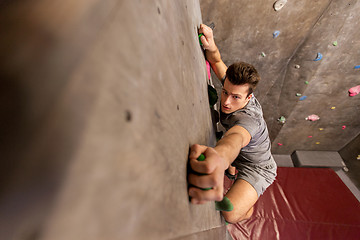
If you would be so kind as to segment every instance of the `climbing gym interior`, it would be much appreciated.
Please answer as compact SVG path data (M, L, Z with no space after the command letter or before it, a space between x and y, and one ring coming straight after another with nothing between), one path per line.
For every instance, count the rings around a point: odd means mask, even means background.
M47 239L127 240L244 239L359 239L360 233L360 29L360 0L256 0L181 0L173 1L109 0L0 0L0 194L0 239L24 240ZM271 141L271 150L278 167L276 180L257 201L251 218L234 224L227 223L212 201L198 205L190 203L188 194L189 148L196 143L215 147L220 126L216 115L219 105L214 98L221 90L221 83L206 63L206 56L199 40L199 28L202 23L213 27L214 38L226 66L238 61L250 63L258 70L261 80L254 93L261 105ZM224 176L225 192L234 182Z

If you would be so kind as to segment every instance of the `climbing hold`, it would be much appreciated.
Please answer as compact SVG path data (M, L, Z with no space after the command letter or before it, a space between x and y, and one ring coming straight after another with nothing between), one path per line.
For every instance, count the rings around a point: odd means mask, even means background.
M316 121L320 119L321 118L317 115L314 114L310 115L309 116L305 118L305 120L314 121Z
M283 116L282 116L277 120L281 123L284 124L286 122L286 118Z
M210 69L210 64L206 59L206 63L208 78L209 81L211 76Z
M199 154L201 155L196 159L199 161L204 161L205 160L205 156L203 154Z
M357 158L357 160L360 160L360 155L358 155Z
M280 33L280 31L274 31L273 33L273 37L274 39L278 37Z
M274 10L277 11L281 10L287 2L287 0L279 0L275 2L273 8L274 6Z
M298 100L302 101L306 99L307 97L308 96L303 96Z
M303 94L300 93L296 93L296 96L299 97Z
M353 87L348 90L349 94L349 96L354 96L360 93L360 85Z
M323 131L325 129L323 128L319 128L320 131Z
M321 142L316 142L317 145L321 144L319 143Z
M342 127L342 129L343 131L346 127L344 124Z
M300 65L295 65L294 67L297 69L301 68L300 67Z
M348 172L350 170L345 166L341 169L343 169L343 171Z
M360 69L360 65L358 65L353 68L355 69Z
M202 47L203 44L201 40L201 37L205 35L202 33L200 34L198 34L199 39L199 43Z
M216 210L221 211L232 211L234 207L233 206L233 205L229 199L225 196L224 196L222 201L218 202L219 201L215 201L215 206Z
M331 110L333 110L337 107L331 107Z
M308 136L308 138L312 138L314 136L309 135L311 136Z
M323 55L322 54L318 52L316 58L312 61L320 61L323 57Z
M303 82L307 85L310 83L307 81Z
M266 54L263 52L261 52L261 56L264 57L266 57Z
M334 45L332 46L337 46L338 44L337 40L336 42L335 40L332 44Z
M281 143L277 143L278 146L283 146L283 144Z
M218 97L217 92L215 88L208 84L208 91L209 103L210 107L212 107L217 103L218 99Z

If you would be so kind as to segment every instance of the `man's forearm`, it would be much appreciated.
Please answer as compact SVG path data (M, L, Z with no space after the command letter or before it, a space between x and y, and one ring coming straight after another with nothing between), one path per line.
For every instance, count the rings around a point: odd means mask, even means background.
M227 68L227 67L222 60L221 57L220 53L217 47L215 51L206 50L206 57L208 61L209 61L212 68L219 80L221 80L224 76L226 72Z
M216 46L216 50L214 51L207 50L205 51L207 60L212 64L216 64L218 62L222 61L220 52L219 51L217 47Z
M227 132L226 133L222 139L218 141L216 147L214 148L219 155L225 160L225 169L227 169L235 159L236 159L240 152L242 148L249 144L251 137L247 130L240 126L235 126L232 128Z
M226 136L219 141L214 149L218 152L218 153L225 161L225 169L227 169L236 158L239 154L242 147L242 146L238 143L242 141L241 137L237 134L232 134L227 136Z

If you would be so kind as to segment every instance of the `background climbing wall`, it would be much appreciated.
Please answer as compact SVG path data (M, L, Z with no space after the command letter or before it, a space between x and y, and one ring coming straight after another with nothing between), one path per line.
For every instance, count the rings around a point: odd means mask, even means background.
M360 44L360 1L352 0L324 0L318 1L306 0L302 1L288 0L281 10L275 11L273 7L276 0L248 1L244 0L234 1L226 0L220 1L200 0L204 23L215 23L215 40L222 54L224 62L228 65L236 61L245 61L251 63L259 70L262 80L255 93L263 107L264 115L268 125L272 142L272 151L276 154L290 154L295 150L316 150L339 151L360 134L360 95L350 97L347 90L360 84L360 69L354 68L360 64L359 52ZM305 121L306 117L313 114L317 115L321 118L317 121ZM284 124L278 121L282 115L287 120ZM320 52L323 57L318 61L313 61ZM275 30L280 32L276 38L272 37ZM300 100L305 95L306 99Z
M207 95L207 75L204 57L198 40L197 29L202 21L199 1L157 1L153 3L141 1L106 1L35 0L31 1L0 1L0 20L3 24L0 30L0 72L1 76L0 99L0 154L1 158L0 177L0 239L169 239L223 239L225 235L225 226L212 202L202 206L191 206L188 201L186 175L189 146L195 143L214 145L214 137Z

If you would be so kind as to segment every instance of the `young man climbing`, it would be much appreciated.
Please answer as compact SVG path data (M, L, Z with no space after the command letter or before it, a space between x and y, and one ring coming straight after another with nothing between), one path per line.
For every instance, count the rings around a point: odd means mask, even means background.
M232 211L222 211L225 220L230 223L235 223L248 218L252 215L254 205L259 197L274 180L276 176L276 164L270 152L271 145L266 124L263 116L262 109L253 92L260 79L259 75L252 65L241 62L235 63L228 67L223 62L219 51L214 41L212 29L202 23L199 32L203 34L201 38L207 59L218 78L222 81L223 87L221 97L221 105L220 122L227 131L214 148L196 144L191 147L189 158L191 169L201 174L188 174L188 180L190 184L189 193L192 204L202 204L208 201L221 201L223 197L223 182L225 169L233 175L236 167L238 173L235 182L225 196L230 200L234 207ZM205 161L198 161L199 154L205 154Z

